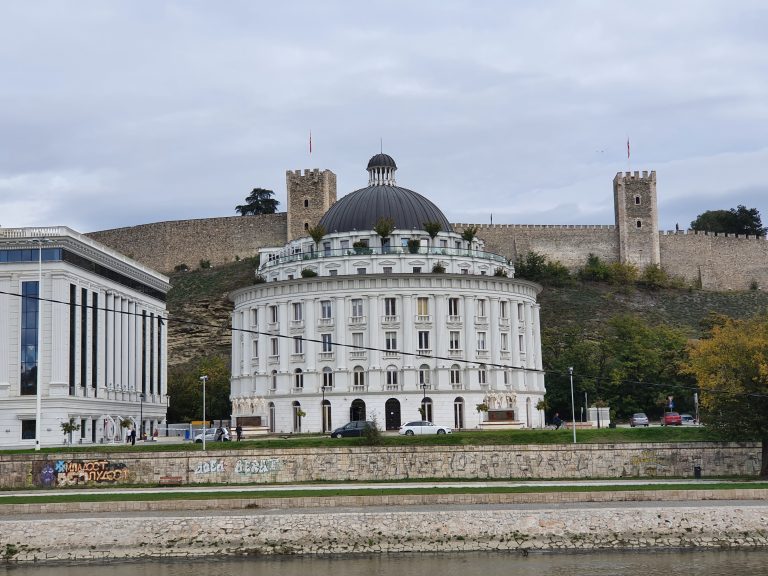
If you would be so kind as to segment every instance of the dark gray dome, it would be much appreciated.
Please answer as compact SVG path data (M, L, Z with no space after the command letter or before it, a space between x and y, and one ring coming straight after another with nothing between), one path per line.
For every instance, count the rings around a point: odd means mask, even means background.
M372 185L348 194L332 205L319 222L328 233L372 230L380 218L393 218L396 229L414 229L423 230L425 222L437 221L445 232L452 232L453 230L448 220L436 205L421 195L409 189L391 185Z
M397 168L396 164L393 158L387 154L380 153L375 155L369 160L367 168L368 169L379 167Z

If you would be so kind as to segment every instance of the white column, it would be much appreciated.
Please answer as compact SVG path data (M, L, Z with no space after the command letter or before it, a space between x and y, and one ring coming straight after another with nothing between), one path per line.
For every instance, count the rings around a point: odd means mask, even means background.
M533 322L532 337L534 342L533 346L536 354L535 363L535 368L539 370L543 369L541 346L540 321L540 306L538 303L533 305Z
M92 336L97 339L97 382L98 396L102 398L105 396L104 390L106 386L106 354L105 341L106 327L105 323L106 319L106 315L104 310L106 303L106 294L101 289L98 293L98 309L92 312L96 314L98 327L97 333Z
M266 305L263 304L258 307L258 323L257 330L261 333L257 335L258 339L258 353L259 359L258 370L258 374L269 374L267 363L268 365L269 345L269 337L266 333L267 319L267 310Z
M120 299L121 321L121 332L119 353L120 363L120 382L124 389L130 389L129 372L128 347L129 339L129 325L127 312L128 310L128 301L125 297Z
M491 297L489 300L490 309L488 341L490 362L488 364L501 364L500 349L500 325L499 321L500 315L499 297ZM488 366L489 384L495 385L497 389L503 387L503 381L502 368Z
M19 366L15 359L11 359L11 341L19 337L14 331L8 330L10 315L10 296L7 295L11 292L10 278L0 278L0 321L6 328L0 336L0 359L6 360L0 363L0 396L14 395L10 389L10 377L9 366ZM21 299L16 299L16 302L20 305Z
M48 307L51 315L49 327L51 341L48 345L48 350L51 357L51 377L49 387L49 394L51 390L50 385L56 385L60 389L58 395L68 395L69 377L69 364L68 360L69 348L69 306L65 304L56 304ZM51 287L51 296L54 300L62 302L69 302L69 282L64 278L50 276L48 282Z
M284 374L288 373L289 369L289 358L291 351L290 341L286 338L278 338L279 356L279 373ZM278 304L279 334L288 334L290 325L289 318L289 303L283 302ZM291 380L289 388L293 388L293 383Z
M231 313L232 333L231 374L235 377L243 373L243 367L244 363L242 353L243 332L239 329L243 327L241 324L242 313L236 310Z
M535 368L535 352L533 338L533 307L531 303L526 303L524 308L525 312L525 342L526 362L525 364L526 368Z
M464 296L464 340L463 344L464 358L471 362L476 362L476 327L475 323L476 313L476 301L474 296ZM465 377L461 380L470 386L472 379L470 376L476 366L466 363L460 363Z
M142 371L144 367L142 364L142 350L145 343L142 342L143 338L143 324L140 307L138 302L132 302L132 311L131 322L134 327L133 352L133 359L132 366L134 366L134 379L137 391L141 391ZM149 388L150 378L147 377L147 399L148 401L150 392Z
M378 350L381 348L380 319L381 310L380 312L379 296L373 295L368 297L368 310L367 308L370 342L370 347L374 349L369 352L369 365L371 369L378 369L380 366L380 353Z
M105 357L105 385L114 385L114 325L115 321L114 316L114 294L108 291L105 295L105 306L106 310L105 315L106 344Z
M305 314L305 330L304 335L306 339L303 344L304 355L308 374L305 378L312 378L317 368L317 355L319 348L318 344L309 340L314 340L318 338L317 327L317 311L320 301L316 298L309 298L304 300ZM311 383L305 382L305 387Z
M335 297L334 302L335 330L334 341L341 345L335 348L336 360L335 364L340 372L346 369L346 362L348 350L345 345L346 343L346 334L345 297Z
M403 295L402 300L402 340L398 348L407 352L413 352L416 348L414 344L415 317L416 313L413 303L414 295ZM402 365L405 369L409 369L420 363L419 359L413 356L402 356Z

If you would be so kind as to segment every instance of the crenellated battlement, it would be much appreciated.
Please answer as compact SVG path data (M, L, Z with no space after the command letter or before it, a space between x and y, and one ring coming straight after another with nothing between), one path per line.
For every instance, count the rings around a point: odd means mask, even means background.
M289 177L316 176L321 173L330 172L327 170L322 170L322 171L318 168L314 168L312 169L304 169L302 174L302 169L296 170L286 170L286 176Z
M615 225L568 225L532 224L481 224L459 223L453 223L453 227L463 229L470 226L475 226L480 230L486 229L493 230L516 229L560 230L572 229L577 230L595 230L602 229L611 230L615 229Z
M761 237L753 235L747 235L728 233L723 233L703 231L696 231L688 229L686 230L671 230L659 231L660 235L685 236L706 236L724 238L729 238L747 240L754 240L763 241L768 240L768 236Z
M630 180L631 181L642 181L644 180L656 183L656 174L655 170L651 171L644 170L642 171L636 171L632 172L628 171L624 172L618 172L614 178L614 182Z

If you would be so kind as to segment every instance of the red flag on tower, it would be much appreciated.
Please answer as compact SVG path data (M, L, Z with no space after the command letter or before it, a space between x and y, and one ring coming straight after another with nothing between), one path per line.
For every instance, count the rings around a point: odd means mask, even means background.
M627 154L628 160L630 157L630 141L628 137L627 142Z
M312 150L312 136L311 131L310 129L309 138L309 153L311 156Z

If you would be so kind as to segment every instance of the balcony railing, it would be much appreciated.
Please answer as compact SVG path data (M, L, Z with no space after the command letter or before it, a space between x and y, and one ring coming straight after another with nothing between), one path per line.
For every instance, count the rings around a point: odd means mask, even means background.
M260 266L260 270L265 270L283 263L295 262L360 255L381 255L390 257L394 255L405 255L409 257L416 255L471 257L507 265L508 261L504 256L489 252L461 248L421 247L412 253L408 248L394 247L362 247L360 248L332 249L307 253L274 255Z

